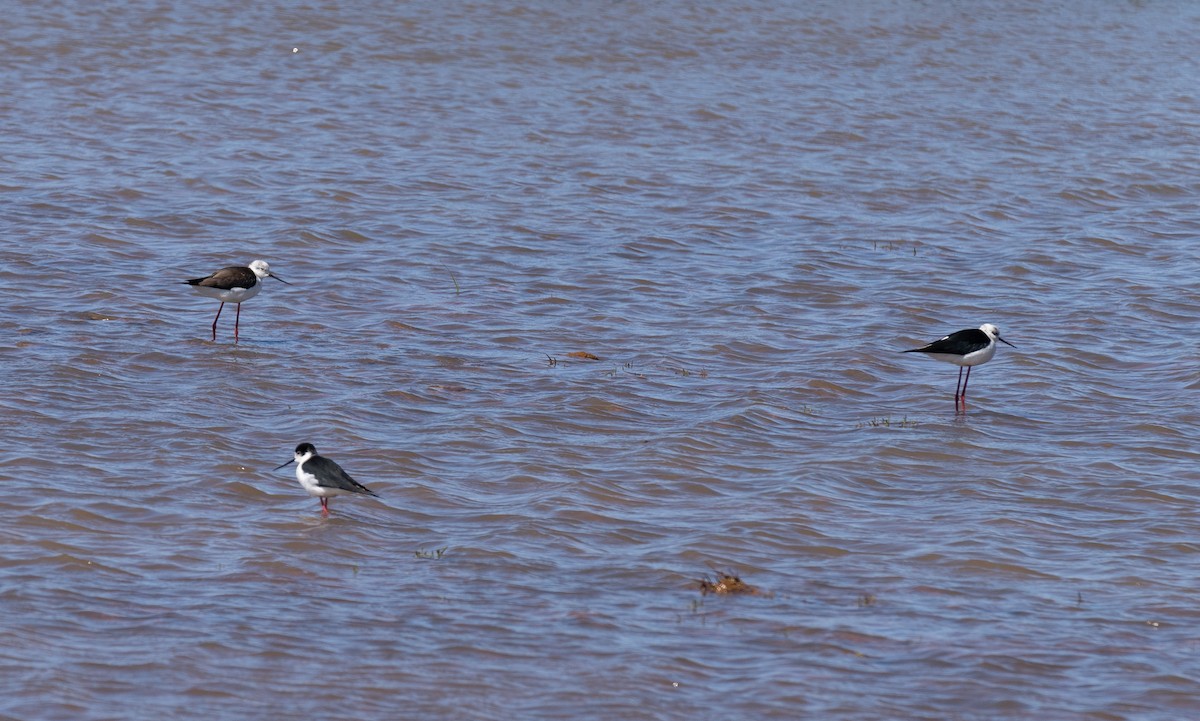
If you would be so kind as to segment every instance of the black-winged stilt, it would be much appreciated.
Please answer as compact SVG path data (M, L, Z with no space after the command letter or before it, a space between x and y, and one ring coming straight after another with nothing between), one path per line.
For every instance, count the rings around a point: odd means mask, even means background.
M205 296L222 301L212 325L212 340L216 341L216 332L217 322L226 302L237 304L237 314L235 318L235 344L238 339L238 331L240 319L240 304L258 294L262 287L262 280L267 277L272 277L286 284L290 284L272 273L267 262L260 260L255 260L246 267L226 267L206 277L183 281Z
M996 340L1015 347L1001 337L998 327L990 323L985 323L977 329L966 329L949 334L922 347L903 351L925 353L938 360L955 364L960 367L958 385L956 385L955 401L957 410L960 402L965 409L966 389L972 367L985 363L994 357L996 349ZM963 378L963 367L967 370L965 382Z
M312 443L300 443L295 450L293 459L275 468L275 471L295 462L297 480L308 494L320 499L323 515L329 515L328 502L331 496L346 494L363 494L378 497L377 494L353 479L335 462L318 454Z

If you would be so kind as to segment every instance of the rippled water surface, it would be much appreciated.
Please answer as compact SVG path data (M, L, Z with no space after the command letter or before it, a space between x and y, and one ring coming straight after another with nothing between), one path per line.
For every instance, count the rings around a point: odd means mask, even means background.
M1200 9L1185 2L538 2L526 3L25 3L8 6L0 32L0 290L0 484L0 719L326 718L519 719L1187 719L1200 703L1196 362ZM955 367L898 351L990 321L1014 344L974 371L966 413L954 413ZM284 279L245 304L237 345L230 306L210 341L215 304L179 282L259 257ZM281 464L307 440L382 496L335 499L328 519ZM728 569L763 593L702 596L696 582Z

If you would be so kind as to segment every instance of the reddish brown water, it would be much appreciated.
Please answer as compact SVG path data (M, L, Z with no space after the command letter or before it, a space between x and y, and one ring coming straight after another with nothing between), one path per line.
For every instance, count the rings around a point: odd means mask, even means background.
M1099 2L1080 7L991 1L977 3L361 3L304 5L27 4L8 9L0 35L1 338L0 445L0 719L332 718L497 719L1188 719L1200 698L1196 588L1200 527L1196 343L1197 9L1183 2ZM988 321L1014 343L973 373L967 413L953 413L954 367L898 351ZM284 279L244 305L238 346L227 307L216 344L208 340L215 305L178 282L261 257ZM308 440L382 497L334 499L328 520L281 464ZM701 596L694 583L714 568L734 570L764 596Z

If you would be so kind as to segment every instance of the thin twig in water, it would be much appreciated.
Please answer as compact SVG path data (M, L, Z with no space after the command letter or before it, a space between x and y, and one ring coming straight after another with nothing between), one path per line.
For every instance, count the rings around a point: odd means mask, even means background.
M455 292L456 296L460 294L460 288L458 284L454 273L444 264L440 265L448 274L450 276L455 288Z

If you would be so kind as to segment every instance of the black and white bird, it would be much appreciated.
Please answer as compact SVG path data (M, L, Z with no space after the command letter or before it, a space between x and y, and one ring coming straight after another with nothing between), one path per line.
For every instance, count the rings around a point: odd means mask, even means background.
M939 360L960 366L958 385L956 385L955 401L957 410L960 401L965 409L966 392L972 367L985 363L992 359L996 350L996 340L1015 347L1001 337L998 327L990 323L985 323L977 329L966 329L949 334L922 347L903 351L924 353ZM963 368L966 368L966 380L963 379Z
M275 471L296 462L296 478L307 493L320 499L323 515L329 515L328 502L332 496L347 494L362 494L378 497L377 494L353 479L335 462L318 454L312 443L300 443L295 450L293 459L275 468Z
M235 344L238 339L238 330L240 319L240 304L258 294L262 287L262 280L269 276L286 284L290 284L272 273L267 262L260 260L255 260L246 267L233 266L224 268L206 277L183 281L201 294L222 301L212 325L212 339L216 341L216 332L217 322L226 302L237 304L237 315L235 319Z

